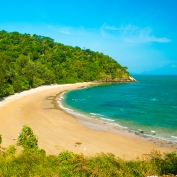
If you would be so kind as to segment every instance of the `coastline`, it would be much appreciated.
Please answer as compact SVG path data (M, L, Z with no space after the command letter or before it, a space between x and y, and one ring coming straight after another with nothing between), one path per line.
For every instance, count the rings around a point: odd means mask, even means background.
M136 140L137 140L155 145L159 146L157 147L162 147L166 148L172 152L177 152L177 143L172 141L161 138L151 135L151 136L144 134L143 130L139 130L139 132L129 130L128 128L115 123L111 123L115 121L113 121L109 119L101 118L92 118L92 115L90 118L90 115L86 115L83 113L76 112L71 110L71 108L64 107L61 102L63 96L62 95L64 92L58 96L58 101L59 99L57 106L60 110L61 109L68 114L77 118L78 122L87 127L88 128L95 130L106 132L110 132L113 133Z
M176 147L170 147L173 145L163 143L162 147L162 141L153 140L141 137L127 131L116 128L103 122L99 122L88 119L87 120L81 117L71 115L57 106L57 98L62 92L87 86L98 83L90 83L66 84L62 85L44 86L34 89L13 95L0 102L0 134L2 134L2 147L6 147L17 142L11 138L17 138L17 134L22 128L22 126L26 124L31 127L38 138L39 147L44 149L47 154L52 154L56 155L62 151L67 150L76 153L82 153L86 155L93 155L97 153L112 153L117 156L130 157L137 157L149 153L153 150L157 150L161 152L168 152L175 151Z

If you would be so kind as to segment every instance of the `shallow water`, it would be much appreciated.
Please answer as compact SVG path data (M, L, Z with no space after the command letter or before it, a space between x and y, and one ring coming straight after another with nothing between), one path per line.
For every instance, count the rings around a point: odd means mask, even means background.
M111 124L117 124L123 127L127 127L130 131L136 131L143 130L145 135L169 140L177 142L177 76L135 76L133 77L139 81L135 83L107 84L103 84L99 85L72 91L63 94L63 98L61 102L64 108L68 108L68 111L74 114L83 114L90 117L94 119L100 119ZM153 135L154 131L157 132Z

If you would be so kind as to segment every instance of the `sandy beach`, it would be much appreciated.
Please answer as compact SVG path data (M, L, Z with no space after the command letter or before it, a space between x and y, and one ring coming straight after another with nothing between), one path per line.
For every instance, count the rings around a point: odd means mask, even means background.
M66 150L75 152L76 153L82 153L86 155L92 155L103 152L106 153L112 153L117 156L130 157L134 157L149 153L153 150L157 150L163 152L175 151L177 147L168 144L137 136L132 133L112 127L102 122L102 123L91 121L74 116L67 113L57 106L57 98L62 92L87 86L95 83L78 83L76 84L71 84L47 86L44 86L34 89L13 95L0 102L0 134L2 134L2 147L6 147L12 144L16 144L16 140L18 136L18 132L22 129L23 125L27 125L31 127L38 138L38 143L39 147L45 149L46 153L56 155L62 151Z

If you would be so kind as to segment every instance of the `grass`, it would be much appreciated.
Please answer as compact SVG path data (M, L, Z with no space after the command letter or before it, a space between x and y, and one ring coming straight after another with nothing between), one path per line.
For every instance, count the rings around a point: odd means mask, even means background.
M24 150L17 154L15 151L15 146L10 146L5 152L0 153L0 177L35 177L81 177L79 176L86 177L88 176L93 177L97 176L100 177L135 177L143 177L155 175L158 176L174 174L170 176L173 176L177 174L177 154L175 153L160 154L159 152L155 151L150 154L134 160L125 160L115 156L112 154L107 154L101 153L97 155L90 157L85 156L82 154L75 154L72 152L65 151L56 156L51 155L47 156L44 150Z
M127 160L117 157L111 153L105 154L106 153L101 153L94 156L85 156L82 154L74 154L73 152L65 151L60 153L56 156L52 155L47 155L43 149L39 149L37 144L38 140L34 134L31 128L25 125L19 135L17 144L22 146L23 150L17 153L16 150L16 146L11 145L6 149L0 147L0 177L133 177L162 176L164 177L177 175L177 153L173 152L169 153L161 154L157 151L154 151L139 158L132 160ZM2 137L0 134L0 146L2 142ZM77 142L76 145L82 144L81 142Z

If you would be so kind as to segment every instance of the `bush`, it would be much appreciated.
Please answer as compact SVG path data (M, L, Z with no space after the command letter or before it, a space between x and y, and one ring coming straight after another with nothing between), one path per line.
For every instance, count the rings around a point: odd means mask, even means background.
M2 142L2 135L0 133L0 146Z
M16 151L16 149L14 145L10 145L7 149L5 153L6 157L8 155L15 155Z
M3 176L9 177L14 176L51 176L71 177L74 176L87 176L94 177L92 176L109 177L117 176L120 177L136 177L159 176L173 176L177 174L177 153L175 152L163 154L157 151L154 151L150 154L145 154L142 158L138 158L133 160L128 160L122 159L110 153L106 154L103 153L92 156L87 157L82 154L75 154L72 152L67 152L69 151L62 152L57 156L51 155L47 156L44 150L38 148L37 143L38 141L31 128L25 125L22 130L18 138L18 144L24 147L24 150L20 153L16 154L16 149L14 145L9 146L5 152L6 153L0 153L0 177ZM0 134L0 143L2 142L2 138Z
M35 134L34 136L32 129L26 125L24 126L23 126L22 130L19 135L18 138L18 140L17 145L21 145L24 149L36 149L37 151L38 147L38 140L36 136Z

